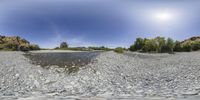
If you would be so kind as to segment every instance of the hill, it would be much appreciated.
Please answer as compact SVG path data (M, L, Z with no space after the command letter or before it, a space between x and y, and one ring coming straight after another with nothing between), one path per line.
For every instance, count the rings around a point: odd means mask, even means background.
M16 36L9 37L5 36L1 36L0 34L0 50L4 50L17 51L25 51L32 50L36 50L40 49L39 46L34 44L30 44L30 42L25 39L20 38L22 37Z
M200 50L200 36L195 36L197 37L192 37L181 42L181 45L185 51L195 51Z

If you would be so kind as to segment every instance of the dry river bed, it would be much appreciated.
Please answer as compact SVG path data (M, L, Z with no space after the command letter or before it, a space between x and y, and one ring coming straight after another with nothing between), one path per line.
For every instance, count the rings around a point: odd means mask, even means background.
M146 54L126 52L125 54L119 54L112 52L103 52L93 59L91 63L80 68L79 72L68 74L66 74L61 67L56 66L49 66L47 70L39 65L35 65L31 63L31 60L25 57L23 52L0 52L0 100L46 100L64 100L62 99L78 100L85 99L83 100L93 99L97 100L114 99L133 100L131 99L140 100L169 99L184 100L200 100L200 52L181 53L171 54Z

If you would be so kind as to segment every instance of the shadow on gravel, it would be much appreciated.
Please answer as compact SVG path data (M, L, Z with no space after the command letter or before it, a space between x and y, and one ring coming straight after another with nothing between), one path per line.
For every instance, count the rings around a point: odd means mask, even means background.
M65 72L69 73L73 73L79 71L79 68L84 66L90 63L92 60L94 58L102 52L68 52L66 53L28 53L24 54L24 56L30 59L32 64L40 65L44 68L45 68L49 69L48 68L55 65L61 67L59 68L63 68L65 71Z

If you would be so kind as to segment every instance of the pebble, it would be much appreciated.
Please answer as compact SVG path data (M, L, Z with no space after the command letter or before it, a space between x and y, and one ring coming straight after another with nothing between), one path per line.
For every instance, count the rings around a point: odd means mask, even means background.
M45 69L37 65L34 65L29 62L28 58L24 57L22 52L0 52L0 58L1 66L0 64L1 71L0 69L1 88L0 95L15 96L22 96L18 100L23 100L24 95L30 95L25 99L46 99L53 100L52 98L48 98L49 95L52 96L58 95L64 98L64 96L71 96L75 95L75 97L84 96L99 96L106 97L135 96L146 96L165 97L181 95L188 96L196 96L200 97L199 94L200 74L199 68L200 62L200 53L198 52L185 53L169 54L146 54L131 52L127 52L124 54L119 54L112 52L104 52L95 58L95 62L87 65L77 73L71 74L66 74L61 71L59 73L55 73L56 69L62 70L51 65L50 69ZM37 92L37 97L33 97L30 92ZM57 80L51 84L44 84L47 83L51 83L50 79L51 80ZM20 90L22 94L21 94L14 90ZM48 94L48 91L53 91L53 93ZM12 61L9 59L13 59ZM61 92L59 91L64 90Z

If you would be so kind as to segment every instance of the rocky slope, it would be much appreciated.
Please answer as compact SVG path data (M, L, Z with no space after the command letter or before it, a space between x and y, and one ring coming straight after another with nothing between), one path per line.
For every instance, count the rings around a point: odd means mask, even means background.
M34 44L30 44L30 42L25 39L23 39L18 36L6 37L8 36L1 36L0 34L0 50L23 50L21 51L32 50L39 49L39 46Z
M197 37L192 37L183 41L182 43L190 41L196 41L200 42L200 36L195 36Z

